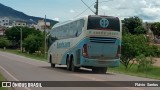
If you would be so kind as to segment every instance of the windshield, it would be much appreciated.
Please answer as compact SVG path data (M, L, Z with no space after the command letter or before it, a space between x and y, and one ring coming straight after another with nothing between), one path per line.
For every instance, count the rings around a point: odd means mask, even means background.
M87 29L89 30L93 29L94 30L100 30L115 31L120 31L120 23L118 18L109 16L102 17L96 16L89 16L88 21L88 25Z

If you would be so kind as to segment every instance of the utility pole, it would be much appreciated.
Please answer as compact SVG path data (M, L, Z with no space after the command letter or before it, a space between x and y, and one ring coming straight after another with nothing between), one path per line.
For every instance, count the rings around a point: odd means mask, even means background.
M44 57L46 57L46 16L45 14L44 25Z
M20 39L21 45L20 44L21 52L23 52L23 48L22 43L23 45L22 40L22 28L20 28L20 34L21 32L20 37L21 41Z
M20 31L19 30L16 26L15 28L20 32L20 48L21 52L23 52L23 45L22 47L23 43L23 42L22 38L23 36L22 32L22 28L20 26Z
M95 8L96 10L95 14L98 15L98 0L96 2Z

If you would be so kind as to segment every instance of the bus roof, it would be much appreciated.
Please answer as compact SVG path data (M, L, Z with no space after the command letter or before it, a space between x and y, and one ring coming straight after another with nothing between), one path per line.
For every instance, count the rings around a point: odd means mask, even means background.
M77 20L86 18L91 17L106 17L119 18L117 17L111 16L99 15L88 15L74 20L70 20L62 22L60 22L56 24L52 27L52 29L58 27L69 23Z
M67 20L69 21L60 22L54 25L52 28L58 27L62 25L64 25L68 23L74 21L72 20Z
M87 18L88 16L89 15L82 17L72 20L64 21L65 22L60 22L56 24L51 28L53 28L60 27L58 26L64 25L77 20Z
M90 15L87 17L109 17L113 18L117 18L119 17L112 16L100 15Z

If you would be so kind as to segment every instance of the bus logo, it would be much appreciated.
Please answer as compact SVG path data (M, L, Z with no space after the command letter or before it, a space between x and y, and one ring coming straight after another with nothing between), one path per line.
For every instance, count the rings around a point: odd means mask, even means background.
M100 26L104 28L108 27L109 23L109 22L106 18L102 18L100 21Z

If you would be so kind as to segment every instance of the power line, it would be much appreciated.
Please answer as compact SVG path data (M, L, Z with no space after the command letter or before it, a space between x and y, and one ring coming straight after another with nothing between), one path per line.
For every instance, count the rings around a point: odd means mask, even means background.
M95 14L95 13L86 3L82 0L81 0L88 8L89 9Z
M81 0L88 8L83 11L79 14L73 17L74 18L76 18L81 15L86 11L89 9L95 14L98 15L98 4L101 3L110 1L114 1L112 0L110 0L98 2L98 0L97 0L96 5L95 9L96 7L96 12L95 12L90 8L96 3L94 3L90 6L89 6L82 0Z
M88 8L86 9L79 14L72 18L76 18L81 15L86 11L90 8ZM93 3L93 4L88 7L92 7L95 3Z

